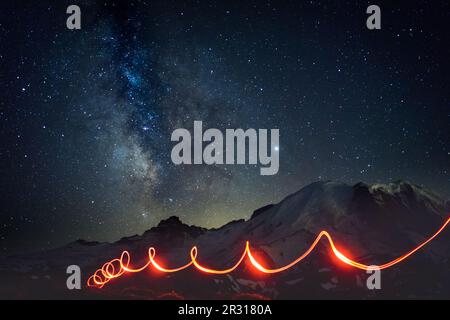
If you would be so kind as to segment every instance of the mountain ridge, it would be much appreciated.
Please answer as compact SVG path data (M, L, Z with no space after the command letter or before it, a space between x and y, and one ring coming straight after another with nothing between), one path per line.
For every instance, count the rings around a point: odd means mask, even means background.
M236 223L247 222L287 200L294 197L302 192L317 192L321 189L330 185L341 187L343 186L352 187L356 192L365 189L370 193L382 191L394 194L416 192L414 193L425 194L429 197L439 201L438 199L443 202L442 207L445 207L442 213L444 218L446 213L450 213L450 202L447 200L441 199L440 196L420 186L405 180L396 180L396 181L384 184L381 183L369 184L363 182L359 182L352 184L342 183L330 180L325 181L317 181L307 185L295 192L287 196L277 203L270 203L253 211L253 212L249 219L239 219L230 221L219 227L210 229L195 225L186 224L178 216L171 216L165 219L162 219L157 225L146 230L141 235L137 234L129 236L125 236L118 240L109 243L116 243L128 238L138 237L157 230L163 228L179 227L184 228L195 228L198 232L202 232L220 230ZM73 242L80 243L84 243L87 245L91 245L94 243L100 244L101 242L79 239Z
M155 247L157 258L172 266L184 265L190 258L189 252L193 246L198 247L198 259L206 265L220 269L234 264L242 254L247 240L267 267L278 267L292 262L307 249L322 230L329 232L336 244L356 261L369 265L385 263L407 252L435 232L448 216L448 202L422 187L402 181L386 184L350 184L329 181L313 183L286 197L278 203L267 205L254 211L250 218L231 221L219 228L209 229L186 224L173 215L139 235L126 236L113 243L78 240L60 248L37 253L0 259L0 274L13 274L19 279L30 276L35 280L30 285L40 283L49 287L49 279L59 278L62 284L65 280L61 271L68 265L75 264L81 267L86 277L111 259L120 257L122 251L129 250L133 266L145 265L149 247ZM446 232L402 264L384 272L388 290L379 293L367 292L361 284L361 277L365 277L365 271L344 269L331 258L328 244L322 240L309 258L285 272L261 279L245 265L227 276L202 276L192 271L184 271L171 275L153 277L147 272L112 281L104 289L82 292L100 297L106 294L121 298L125 289L135 293L145 291L149 285L152 289L146 298L156 298L166 292L174 291L184 297L193 298L231 297L237 294L255 294L270 298L327 297L407 297L411 292L417 296L426 297L430 295L449 298L450 272L450 233ZM13 276L0 280L11 283L10 291L0 291L0 297L14 295L17 286L12 282ZM50 289L48 294L69 294L57 286ZM405 292L405 281L418 282ZM427 281L418 281L417 274L423 275L419 278Z

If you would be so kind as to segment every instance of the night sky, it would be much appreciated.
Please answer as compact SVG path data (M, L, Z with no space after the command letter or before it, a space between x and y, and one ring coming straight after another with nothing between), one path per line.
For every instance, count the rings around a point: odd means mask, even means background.
M2 1L0 5L0 134L0 252L5 253L59 246L77 239L112 241L124 236L143 232L169 216L178 215L183 222L209 227L217 227L233 219L248 218L255 209L281 199L311 182L322 180L376 183L404 179L424 186L445 197L450 197L450 3L446 1L376 1L382 11L382 31L369 31L366 27L368 1L170 1L74 1ZM276 176L260 176L259 165L193 165L175 166L170 160L172 130L180 128L192 129L194 120L203 120L203 128L280 128L280 169ZM82 30L66 29L66 7L71 4L80 5L82 12Z

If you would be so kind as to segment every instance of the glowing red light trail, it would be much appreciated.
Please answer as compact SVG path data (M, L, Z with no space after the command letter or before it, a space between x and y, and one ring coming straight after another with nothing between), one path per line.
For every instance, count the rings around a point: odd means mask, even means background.
M180 267L174 268L166 268L162 266L155 260L156 252L155 248L150 247L148 251L148 261L142 266L138 268L134 268L130 266L130 255L128 251L123 251L120 257L111 260L107 262L90 276L87 282L87 286L101 288L111 280L119 277L125 273L135 273L140 272L151 266L156 269L164 273L172 273L181 271L193 265L197 269L206 273L213 274L225 274L233 272L244 260L247 256L252 265L259 271L267 274L278 273L289 269L307 257L314 249L323 237L327 239L333 253L339 260L352 267L364 270L379 270L388 268L406 259L438 236L447 226L450 222L450 216L445 222L433 235L410 251L393 260L381 265L374 265L370 266L352 260L339 251L334 243L333 239L327 231L321 231L309 248L300 256L289 264L278 268L270 269L262 265L254 256L251 250L249 241L246 242L245 250L239 260L230 268L218 270L207 267L199 263L197 259L198 254L198 250L196 246L192 247L190 254L190 261Z

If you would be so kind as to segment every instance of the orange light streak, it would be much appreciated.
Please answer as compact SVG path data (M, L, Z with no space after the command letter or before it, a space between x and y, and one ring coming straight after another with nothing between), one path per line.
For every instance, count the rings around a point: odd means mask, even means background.
M256 259L252 253L249 241L246 241L245 249L237 262L231 267L224 269L214 269L200 264L197 259L198 254L198 250L195 245L190 251L190 261L180 267L172 268L167 268L162 266L155 260L156 250L153 246L148 249L148 259L146 263L140 267L134 268L130 266L130 255L128 251L123 251L120 257L111 260L107 262L90 276L87 282L87 286L101 288L112 279L118 278L125 273L137 273L151 267L164 273L172 273L181 271L193 265L197 269L203 272L211 274L226 274L232 272L240 266L246 257L247 257L252 265L258 270L263 273L270 274L286 271L307 257L316 247L322 238L326 238L333 253L338 259L346 264L358 269L365 270L380 270L389 268L405 260L434 239L445 229L450 222L450 216L441 227L431 236L413 249L397 258L381 265L367 265L354 261L346 256L338 250L330 234L326 231L321 231L307 250L299 257L287 265L280 267L271 269L264 266Z

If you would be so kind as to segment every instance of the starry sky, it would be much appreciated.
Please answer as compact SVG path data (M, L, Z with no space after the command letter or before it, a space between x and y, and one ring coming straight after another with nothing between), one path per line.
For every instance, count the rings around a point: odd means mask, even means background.
M414 5L409 1L378 1L382 11L382 31L369 31L366 27L368 1L152 1L2 1L0 5L0 80L2 91L0 102L0 200L0 250L3 254L58 246L77 239L112 241L126 235L139 234L171 215L177 215L186 223L215 228L233 219L248 218L255 209L281 199L311 182L330 179L350 183L362 182L373 183L405 179L431 189L445 197L450 197L450 27L450 3L446 1L422 1ZM204 128L280 128L280 170L276 176L261 176L257 165L175 166L170 159L172 131L179 127L192 129L194 120L202 120ZM66 7L71 4L80 5L82 14L82 30L66 29Z

